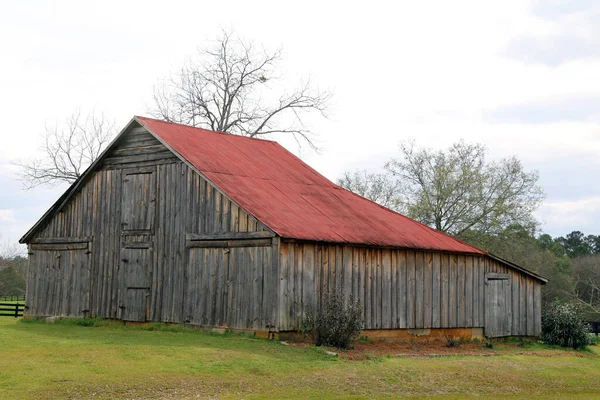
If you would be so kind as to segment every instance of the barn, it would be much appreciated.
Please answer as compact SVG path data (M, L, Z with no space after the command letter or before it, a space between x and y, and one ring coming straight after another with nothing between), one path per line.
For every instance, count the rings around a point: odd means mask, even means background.
M220 133L142 117L134 117L106 150L19 241L28 245L29 267L26 304L28 316L100 317L128 321L158 321L255 331L258 335L298 331L305 312L318 308L326 294L335 291L361 299L367 329L370 337L399 337L447 335L500 337L504 336L539 336L541 328L541 291L545 278L383 207L335 185L275 142Z

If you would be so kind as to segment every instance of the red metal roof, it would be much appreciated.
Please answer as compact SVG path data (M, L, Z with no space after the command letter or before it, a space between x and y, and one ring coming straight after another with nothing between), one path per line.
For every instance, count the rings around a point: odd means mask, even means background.
M273 231L285 238L290 238L330 242L401 247L484 254L485 252L353 193L333 183L274 141L263 140L222 133L141 117L135 117L139 122L192 165L235 202Z

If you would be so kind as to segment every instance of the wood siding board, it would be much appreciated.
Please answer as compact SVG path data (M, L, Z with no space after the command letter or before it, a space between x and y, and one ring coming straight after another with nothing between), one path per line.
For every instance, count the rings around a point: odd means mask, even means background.
M441 261L442 262L441 269L441 284L440 305L441 313L440 318L441 328L449 328L450 326L449 306L450 268L450 256L447 254L441 254Z
M399 292L398 297L399 323L399 328L404 329L408 327L407 318L407 290L408 286L407 279L407 255L405 250L398 250L398 290Z
M372 306L372 311L373 325L375 329L381 329L381 317L380 312L381 308L380 275L380 268L379 257L378 257L380 249L373 249L371 253L372 260L371 261L372 274L373 278L371 281L372 287L372 298L371 302Z
M433 253L432 258L432 321L431 328L441 328L441 253Z
M424 271L423 276L424 282L423 286L424 292L423 309L424 307L423 326L425 328L431 328L433 323L433 289L434 291L433 282L433 253L424 253Z
M393 327L393 322L394 316L392 313L392 292L391 249L383 249L381 252L382 278L382 291L381 295L382 301L382 316L381 327L384 329L389 329Z
M305 244L302 248L303 253L302 257L303 261L302 270L302 312L301 316L303 319L308 311L314 313L316 310L316 305L315 298L316 300L315 279L315 244Z
M458 268L458 288L457 286L458 301L457 305L458 305L457 317L458 321L457 323L458 327L467 327L466 318L466 256L461 255L457 257L459 261Z
M457 314L457 303L458 295L457 291L458 275L458 263L456 255L450 255L449 276L449 298L448 296L449 314L448 312L449 327L457 327L458 323Z
M527 335L527 281L526 277L521 275L519 276L520 292L520 298L519 317L520 321L519 326L519 335Z
M532 278L526 277L527 287L527 311L526 318L527 324L526 336L535 336L535 328L534 323L535 325L534 304L534 282Z
M465 312L466 318L465 322L467 327L473 327L473 309L474 299L473 292L475 288L473 275L474 271L474 261L473 257L469 256L466 259L465 291Z
M398 273L398 252L395 250L390 250L390 267L391 293L390 297L391 311L391 323L390 327L394 329L398 329L399 327L398 294L399 296L398 282L399 284Z
M542 288L540 282L533 282L534 288L534 313L533 317L534 321L534 330L533 334L536 336L540 336L542 332L541 321L542 312L542 308L541 299L542 301L541 292Z
M365 248L363 253L364 261L364 276L365 276L363 289L365 301L364 305L365 309L365 318L367 329L372 329L373 325L372 316L372 278L373 280L371 265L371 249Z
M286 330L288 326L288 298L287 287L289 262L288 253L290 250L290 243L280 243L279 274L279 318L280 316L279 325L279 330Z
M424 274L425 268L425 254L422 252L416 252L416 265L415 272L416 276L415 278L416 282L415 297L415 328L424 328L424 299L425 295L424 294L425 278Z
M407 294L407 328L416 328L416 269L416 255L414 251L409 250L407 253L407 279L408 283Z

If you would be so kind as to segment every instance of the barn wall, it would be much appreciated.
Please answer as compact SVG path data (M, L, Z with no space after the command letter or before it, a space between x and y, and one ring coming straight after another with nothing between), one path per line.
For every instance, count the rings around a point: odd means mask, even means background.
M483 328L485 324L485 285L487 272L507 272L511 274L512 291L519 299L514 299L514 310L511 319L519 322L511 327L512 335L539 335L539 320L541 285L532 279L484 256L460 255L410 250L372 248L310 243L281 243L280 259L279 314L280 330L298 330L304 311L319 308L325 294L334 291L350 294L362 302L367 329ZM520 298L527 299L525 303Z
M208 247L190 248L188 260L189 272L187 283L189 299L186 305L186 323L205 326L226 326L230 328L262 330L269 330L276 326L276 313L275 300L277 272L273 263L273 254L277 254L276 243L269 245L233 247ZM270 238L264 242L271 242Z
M148 302L148 312L151 320L183 322L185 305L194 289L185 284L198 266L187 262L186 233L246 232L265 231L265 227L225 197L210 184L163 147L159 142L141 128L136 128L126 134L98 169L60 211L36 234L31 243L53 243L44 245L36 244L30 246L30 270L27 295L30 315L83 315L81 310L88 310L88 315L121 319L126 293L124 271L129 267L122 261L141 253L148 258L152 294ZM124 216L122 196L123 184L126 175L137 171L149 172L155 177L156 191L152 203L155 210L152 229L144 232L125 232L122 225ZM59 267L56 256L63 243L75 240L88 243L89 249L78 253L77 257L86 258L89 272L67 271L67 267ZM82 281L76 284L88 288L84 295L58 301L59 281L72 274ZM68 301L81 303L86 305L64 305ZM144 252L129 250L129 248L143 248Z
M507 320L508 326L505 328L514 336L539 336L541 333L541 315L542 311L541 302L542 298L541 294L542 286L541 282L531 277L513 269L493 259L489 259L486 265L486 272L508 274L510 284L506 290L505 299L508 316Z

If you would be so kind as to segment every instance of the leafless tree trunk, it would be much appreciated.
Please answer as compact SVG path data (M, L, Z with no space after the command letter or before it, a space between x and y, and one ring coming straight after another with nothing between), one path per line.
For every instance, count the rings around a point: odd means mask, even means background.
M27 162L20 162L14 163L20 167L19 176L24 188L29 189L42 185L48 185L53 186L60 183L73 183L101 153L115 135L114 123L108 120L103 114L98 116L93 113L83 118L78 110L70 116L62 126L46 127L44 142L40 149L44 156Z
M262 136L274 133L285 133L293 135L299 143L303 140L315 149L313 132L305 126L302 118L305 113L313 111L325 116L330 94L313 89L309 80L296 90L282 93L276 100L269 101L273 96L273 88L269 85L278 79L276 66L281 58L281 50L270 53L266 51L256 51L253 44L233 37L231 33L224 32L215 46L199 50L198 61L188 61L178 74L159 83L154 89L154 108L150 110L150 114L167 121L176 122L217 131L252 137Z
M585 311L593 315L597 318L600 317L600 256L594 255L574 259L572 265L572 276L574 288L571 298L584 307Z

